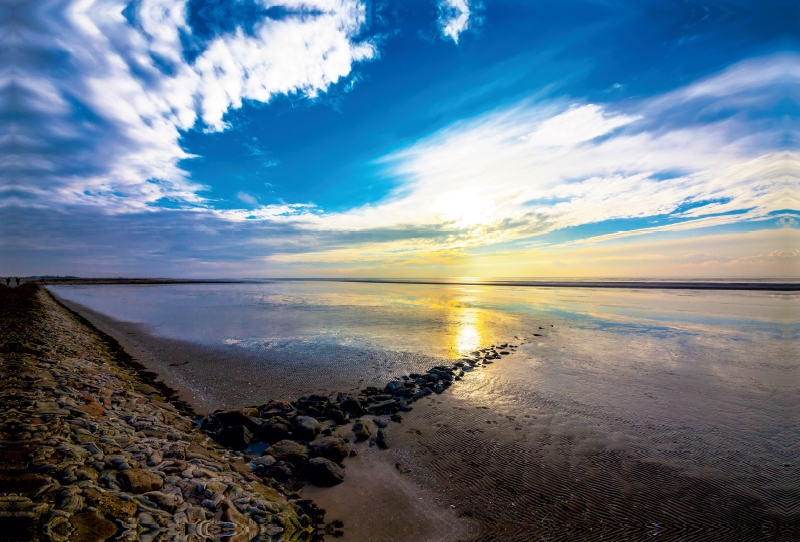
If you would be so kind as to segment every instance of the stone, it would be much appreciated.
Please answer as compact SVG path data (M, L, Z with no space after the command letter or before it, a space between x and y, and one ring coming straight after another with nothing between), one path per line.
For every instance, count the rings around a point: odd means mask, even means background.
M117 526L97 512L91 512L87 511L74 515L69 518L69 522L73 529L73 531L70 536L70 540L78 540L82 542L99 542L107 540L116 534L117 530Z
M385 390L392 395L397 394L402 394L405 389L402 383L396 381L392 381L386 385Z
M219 430L215 435L215 439L223 446L236 450L244 450L249 445L253 438L253 433L248 427L242 425L238 426L226 426Z
M357 420L353 426L353 431L356 438L356 442L366 441L371 435L371 433L368 424L363 420Z
M276 443L271 446L265 451L265 455L270 455L278 461L287 461L299 467L308 460L308 452L306 446L290 440L284 440Z
M336 409L328 409L324 411L323 415L334 422L338 425L341 425L347 422L348 416L342 410Z
M352 397L350 397L341 402L341 410L346 413L352 417L363 415L364 411L362 406L359 400Z
M156 491L144 493L144 496L163 510L170 513L174 513L178 504L176 501L175 495Z
M293 433L296 438L306 441L313 441L318 435L321 429L319 421L312 417L306 416L297 416L293 422Z
M383 401L369 405L366 410L371 413L394 412L397 408L397 403L392 399L388 399L390 400Z
M279 482L287 482L293 477L294 471L291 464L284 462L280 462L269 469L270 476Z
M386 435L383 429L379 429L377 432L376 441L377 446L381 449L386 449L389 447L386 439Z
M344 440L339 437L328 436L317 439L309 444L310 454L313 457L323 457L335 462L340 463L346 458L349 452Z
M94 402L90 402L83 405L76 409L87 414L93 417L98 417L103 415L107 411L104 407L98 403Z
M134 494L141 494L161 489L164 483L162 478L158 475L144 469L128 469L118 473L117 478L126 490Z
M323 457L316 457L310 459L304 470L304 474L307 480L315 485L322 487L330 487L338 484L342 482L344 477L344 469L335 463Z
M262 423L256 431L254 438L259 441L272 443L287 439L291 436L291 427L288 421L279 416L275 416Z

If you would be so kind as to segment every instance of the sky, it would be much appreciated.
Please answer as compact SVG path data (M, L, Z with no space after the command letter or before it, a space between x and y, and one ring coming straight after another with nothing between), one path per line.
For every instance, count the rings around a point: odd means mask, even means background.
M0 274L202 278L247 277L604 277L797 278L800 274L800 4L779 0L696 1L692 0L386 0L2 0L0 16Z

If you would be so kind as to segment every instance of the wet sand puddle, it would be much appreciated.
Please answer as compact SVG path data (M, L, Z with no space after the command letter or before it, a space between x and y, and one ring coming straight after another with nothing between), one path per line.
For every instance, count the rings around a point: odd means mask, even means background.
M795 410L798 402L797 325L790 317L796 297L765 294L615 292L583 294L551 292L543 299L523 291L459 291L437 297L428 289L407 294L408 311L416 311L424 326L408 325L408 314L394 306L388 313L372 306L366 311L355 302L332 312L362 311L362 318L377 317L381 325L359 327L345 316L343 333L359 340L321 342L285 337L271 344L247 331L226 344L202 345L181 338L136 334L139 346L164 349L153 353L153 363L228 407L266 401L272 392L287 389L287 396L358 389L436 365L444 359L510 341L520 346L467 376L443 394L417 402L401 423L389 423L390 449L380 454L405 477L437 494L441 505L473 524L476 540L794 540L800 536L800 431ZM357 293L405 286L347 285ZM182 351L187 364L164 367L166 359L173 364ZM443 309L441 315L430 308L432 298ZM220 353L226 350L231 353L220 366ZM390 312L404 313L394 323ZM437 333L421 330L440 326Z

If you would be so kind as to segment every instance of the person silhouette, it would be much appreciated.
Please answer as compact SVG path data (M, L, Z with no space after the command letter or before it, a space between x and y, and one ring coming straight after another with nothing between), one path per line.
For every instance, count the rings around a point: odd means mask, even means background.
M11 278L10 277L6 277L6 284L7 286L10 285Z
M16 277L16 285L19 286L20 282L20 278L18 277Z

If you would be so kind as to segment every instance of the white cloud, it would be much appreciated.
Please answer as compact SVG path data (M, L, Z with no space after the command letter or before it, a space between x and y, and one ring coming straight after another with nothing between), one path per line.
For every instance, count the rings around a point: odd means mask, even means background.
M237 193L237 199L246 204L254 206L258 204L258 200L252 195L242 191Z
M27 119L0 127L1 160L0 189L3 205L52 205L89 204L124 212L142 210L163 197L195 205L208 204L197 192L204 188L188 179L178 162L191 157L179 145L180 130L188 130L200 119L211 132L225 129L224 113L248 100L267 102L279 94L298 94L313 98L350 73L354 63L375 57L375 46L357 38L365 17L365 6L358 0L306 0L264 1L265 7L281 6L289 15L256 23L248 35L240 30L212 37L192 62L185 59L181 36L192 36L187 21L187 0L142 0L129 5L128 0L35 0L37 4L20 15L13 29L20 58L59 58L63 68L55 75L46 61L32 62L0 70L0 109L14 108L14 117Z
M624 111L605 104L525 103L456 124L382 160L389 173L397 179L399 186L384 200L343 213L325 213L323 209L297 208L278 214L267 208L265 216L315 231L363 231L381 229L410 232L406 238L386 241L381 249L387 253L466 248L525 238L559 229L618 219L641 219L637 225L620 226L620 232L596 238L605 240L655 231L682 230L766 219L785 209L800 209L800 153L782 148L779 142L798 137L797 128L755 113L771 108L782 96L771 91L774 80L763 73L792 73L800 63L800 58L781 56L748 63L666 95L627 105ZM743 100L742 81L748 81L748 92L761 97L735 114L709 119L695 118L694 112L725 108L727 99ZM667 214L688 222L648 225L649 218ZM691 88L715 88L713 100ZM421 236L421 232L440 231L440 236ZM791 83L795 92L800 85L799 76ZM734 70L740 77L728 77Z
M469 28L470 20L470 4L469 0L441 0L439 4L439 12L438 23L443 37L451 39L458 44L460 34Z

